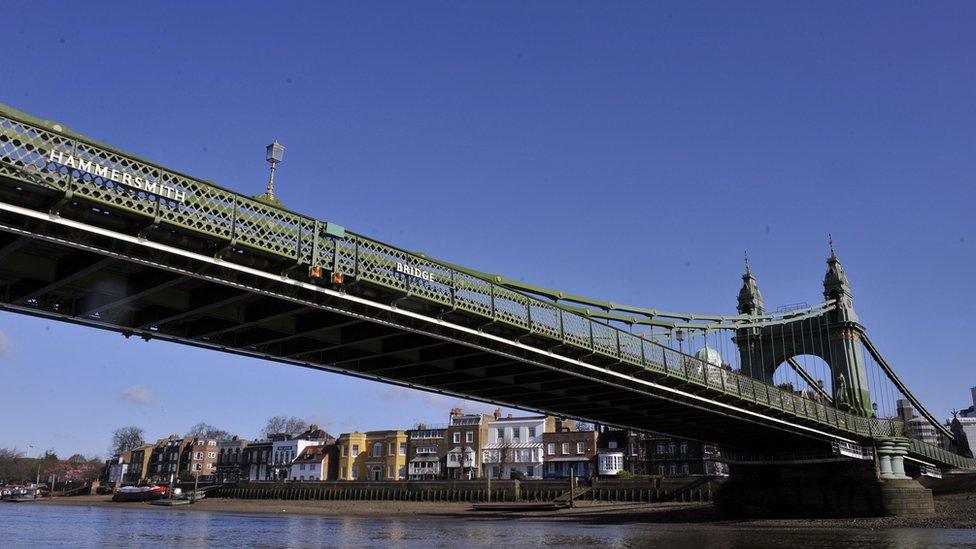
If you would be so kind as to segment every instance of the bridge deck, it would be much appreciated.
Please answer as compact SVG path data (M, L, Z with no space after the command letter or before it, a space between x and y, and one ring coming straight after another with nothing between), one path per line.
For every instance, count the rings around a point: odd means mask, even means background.
M0 227L6 235L0 243L0 280L3 308L142 336L179 342L643 430L671 433L736 447L795 446L831 438L853 441L901 434L899 423L858 417L683 355L603 322L599 322L404 251L181 175L10 112L0 118ZM101 164L122 172L182 189L187 194L168 199L91 174ZM325 274L343 274L342 284L330 284L309 276L311 266L321 266ZM66 155L92 164L64 166Z

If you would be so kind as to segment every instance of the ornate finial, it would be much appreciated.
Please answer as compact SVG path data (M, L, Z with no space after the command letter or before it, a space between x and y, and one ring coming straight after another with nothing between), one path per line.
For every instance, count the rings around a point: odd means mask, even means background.
M828 240L830 251L830 256L833 260L836 256L834 248L834 242L832 238L832 234L828 232Z
M744 251L745 273L747 274L751 274L748 251Z

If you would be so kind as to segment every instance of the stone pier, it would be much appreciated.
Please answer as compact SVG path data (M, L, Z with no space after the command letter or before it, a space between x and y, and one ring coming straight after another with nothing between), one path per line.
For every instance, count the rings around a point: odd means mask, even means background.
M935 513L931 491L905 474L904 459L908 449L908 441L904 439L887 439L876 442L876 461L849 460L821 463L804 462L760 464L730 464L730 477L715 496L716 505L725 515L741 517L792 517L797 518L922 515Z

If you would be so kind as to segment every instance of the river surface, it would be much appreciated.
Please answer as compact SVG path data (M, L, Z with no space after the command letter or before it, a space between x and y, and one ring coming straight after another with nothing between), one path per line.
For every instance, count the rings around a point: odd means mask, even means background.
M889 530L756 528L715 525L644 524L600 525L532 520L464 519L417 517L377 518L241 514L218 512L68 506L0 503L0 548L68 546L75 547L313 547L474 547L491 545L501 547L576 547L747 548L763 547L796 549L841 547L848 549L872 547L899 548L929 547L948 548L976 547L976 530L929 529L893 529Z

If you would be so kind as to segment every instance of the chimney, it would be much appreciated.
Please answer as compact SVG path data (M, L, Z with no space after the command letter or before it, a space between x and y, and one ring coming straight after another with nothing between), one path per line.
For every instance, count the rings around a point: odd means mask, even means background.
M496 408L493 414L494 419L497 420L501 418L501 413L500 408Z
M555 432L562 432L563 424L563 419L559 417L555 417Z
M451 409L450 413L450 417L452 418L457 417L463 415L463 409L459 407L455 407Z

